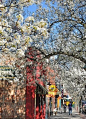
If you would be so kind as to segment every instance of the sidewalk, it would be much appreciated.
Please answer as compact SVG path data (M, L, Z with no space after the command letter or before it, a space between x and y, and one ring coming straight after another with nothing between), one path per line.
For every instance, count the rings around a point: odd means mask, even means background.
M49 119L86 119L86 115L82 114L80 114L74 109L73 108L72 115L69 115L68 110L67 111L65 114L62 110L62 113L60 112L57 113L57 115L53 115L48 118Z
M84 114L80 113L80 115L81 119L86 119L86 114Z

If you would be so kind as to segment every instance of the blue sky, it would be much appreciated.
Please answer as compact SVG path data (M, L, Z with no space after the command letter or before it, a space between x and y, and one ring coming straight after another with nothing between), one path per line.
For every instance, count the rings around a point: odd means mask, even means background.
M24 10L26 15L25 16L26 19L29 15L28 16L27 11L30 11L32 13L36 11L37 7L37 5L33 4L35 5L28 6L30 7L25 7Z
M25 7L24 9L27 13L27 8L29 12L30 11L32 13L36 11L38 7L38 5L36 4L34 4L28 7ZM45 2L42 2L41 4L43 8L47 8L47 4L46 6ZM52 6L55 6L56 8L56 4L54 4L52 5L52 2L51 4ZM25 18L29 16L27 15L26 15Z

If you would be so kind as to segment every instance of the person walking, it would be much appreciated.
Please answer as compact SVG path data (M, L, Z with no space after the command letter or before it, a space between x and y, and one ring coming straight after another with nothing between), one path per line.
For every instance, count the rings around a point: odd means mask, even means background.
M55 107L53 111L56 116L57 113L57 107L56 109Z
M70 102L68 106L69 110L69 116L71 114L72 116L72 102Z
M64 113L66 113L66 104L63 105L64 109Z

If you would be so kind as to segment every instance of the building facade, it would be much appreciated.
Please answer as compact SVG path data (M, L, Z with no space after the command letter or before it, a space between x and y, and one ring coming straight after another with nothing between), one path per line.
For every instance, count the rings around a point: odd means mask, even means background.
M48 93L45 87L45 83L44 80L41 80L42 75L46 75L44 74L45 72L43 68L43 64L44 63L40 62L41 56L40 52L36 49L33 47L29 47L27 51L26 52L27 63L26 68L27 79L26 84L27 84L26 87L26 119L45 119L46 103L46 94Z

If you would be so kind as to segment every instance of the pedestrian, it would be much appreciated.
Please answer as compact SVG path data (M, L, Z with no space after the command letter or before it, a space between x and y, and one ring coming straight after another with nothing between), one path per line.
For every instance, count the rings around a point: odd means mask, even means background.
M56 109L55 107L53 111L56 116L57 113L57 107Z
M61 106L60 111L61 115L62 114L62 110L63 108Z
M66 104L62 105L64 106L64 113L66 113Z
M71 114L72 116L72 103L70 102L68 106L69 110L69 116Z

